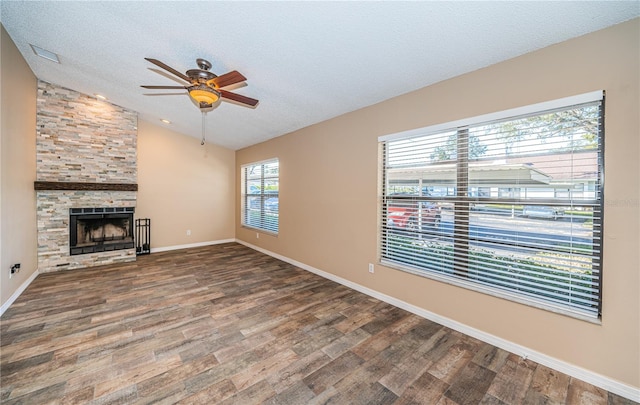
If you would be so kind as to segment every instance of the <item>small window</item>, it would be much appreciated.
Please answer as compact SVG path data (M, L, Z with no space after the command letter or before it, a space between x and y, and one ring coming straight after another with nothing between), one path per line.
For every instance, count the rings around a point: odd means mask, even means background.
M277 234L279 229L279 163L278 159L269 160L241 166L242 176L242 188L241 199L242 225L248 227L258 229L272 233Z
M603 91L583 95L437 126L381 137L382 164L381 227L381 262L400 269L505 298L583 318L599 318L601 313L603 189Z

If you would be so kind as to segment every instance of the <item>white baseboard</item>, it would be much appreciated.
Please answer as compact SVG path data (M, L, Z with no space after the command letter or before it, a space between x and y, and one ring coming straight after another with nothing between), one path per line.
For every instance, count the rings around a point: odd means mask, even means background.
M370 296L447 327L533 361L588 383L636 402L640 402L640 389L555 358L515 343L487 333L456 321L439 315L403 301L363 286L348 280L297 261L251 244L241 240L236 239L237 242L255 250L273 257Z
M168 251L183 249L198 247L213 245L227 243L235 242L237 240L233 238L232 239L228 239L212 241L201 242L189 244L152 248L150 250L151 253L163 252Z
M11 296L7 301L0 306L0 315L1 317L4 313L27 288L39 274L39 270L35 270L31 275Z

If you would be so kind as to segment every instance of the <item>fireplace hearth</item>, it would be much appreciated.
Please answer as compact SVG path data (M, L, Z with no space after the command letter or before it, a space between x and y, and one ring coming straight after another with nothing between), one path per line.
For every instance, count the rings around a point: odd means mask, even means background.
M70 255L76 255L110 251L134 248L133 226L134 207L108 207L106 208L73 208L69 210L70 217L69 224L70 228L69 237Z

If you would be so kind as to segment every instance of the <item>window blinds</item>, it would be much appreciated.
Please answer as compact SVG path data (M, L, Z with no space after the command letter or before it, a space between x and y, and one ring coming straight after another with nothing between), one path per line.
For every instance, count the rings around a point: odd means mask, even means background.
M518 110L453 123L382 138L381 259L384 263L490 293L554 310L591 318L598 317L601 309L600 297L602 252L603 186L603 93L599 92Z
M242 224L245 226L262 230L273 233L278 233L279 227L279 161L275 159L267 161L254 163L242 166L242 193L241 197L242 201Z

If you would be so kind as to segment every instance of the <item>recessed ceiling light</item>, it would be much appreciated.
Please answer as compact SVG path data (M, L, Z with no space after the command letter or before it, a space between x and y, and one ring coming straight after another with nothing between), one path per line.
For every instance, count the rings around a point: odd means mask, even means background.
M107 97L104 96L100 94L95 94L96 98L97 98L101 100L107 100Z
M161 119L162 122L168 124L172 123L168 120L166 119L165 119Z
M30 44L31 47L35 54L41 57L49 60L59 64L60 62L57 54L56 54L52 52L36 46L32 44Z

